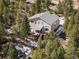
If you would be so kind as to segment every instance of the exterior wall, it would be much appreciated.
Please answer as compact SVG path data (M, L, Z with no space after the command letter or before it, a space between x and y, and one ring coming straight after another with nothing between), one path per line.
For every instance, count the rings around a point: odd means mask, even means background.
M51 32L51 26L45 22L41 20L36 20L38 21L34 21L34 23L31 23L30 21L31 32L35 32L37 30L41 30L43 26L49 29L48 33L50 30Z
M38 22L39 24L36 26L40 27L41 26L45 28L48 28L48 31L47 32L51 31L51 25L50 25L45 22L41 20L38 20ZM39 22L40 22L41 23L39 23Z
M64 21L64 16L60 17L59 18L59 24L62 25L63 25L65 20Z
M55 21L52 25L54 29L58 27L59 25L59 20L58 20L56 21Z
M48 24L42 20L37 20L35 21L33 22L35 23L31 23L30 21L31 32L37 33L36 32L36 30L41 30L43 28L41 27L48 28L48 31L45 32L50 32L51 30L51 25ZM55 28L59 25L59 20L55 21L52 25L54 29Z

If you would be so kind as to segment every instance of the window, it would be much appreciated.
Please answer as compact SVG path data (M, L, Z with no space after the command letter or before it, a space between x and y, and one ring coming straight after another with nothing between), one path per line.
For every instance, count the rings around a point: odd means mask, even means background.
M36 30L37 33L40 33L40 30Z
M48 31L50 29L46 28L45 27L45 31Z
M34 21L31 21L31 23L34 23Z
M35 23L36 25L36 20Z

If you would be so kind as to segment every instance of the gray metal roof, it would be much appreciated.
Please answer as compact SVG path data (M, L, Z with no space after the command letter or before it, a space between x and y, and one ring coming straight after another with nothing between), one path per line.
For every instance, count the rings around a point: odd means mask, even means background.
M43 12L43 13L39 13L39 14L37 14L29 18L29 20L32 20L33 19L33 20L35 19L36 20L36 18L39 18L49 24L49 25L52 25L53 23L59 19L59 16L56 15L56 14L50 14L49 12ZM37 19L38 20L38 19Z

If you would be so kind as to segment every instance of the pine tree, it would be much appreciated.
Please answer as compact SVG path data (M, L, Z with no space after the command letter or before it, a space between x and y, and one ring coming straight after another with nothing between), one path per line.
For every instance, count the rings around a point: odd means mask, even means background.
M16 52L15 47L13 44L10 44L8 50L8 54L7 52L8 56L8 59L16 59L16 55L15 50Z
M75 43L77 42L75 42L76 38L75 40L76 36L75 38L76 34L76 30L75 29L77 28L73 27L70 33L68 45L68 48L66 54L66 59L76 59L77 58L76 51L76 47Z
M19 26L20 22L21 22L19 18L20 18L21 6L22 0L14 0L15 6L14 4L15 10L15 15L16 13L15 19L15 23L18 27L19 29Z
M71 16L69 20L69 25L68 23L66 30L68 31L66 32L69 37L69 35L68 34L73 27L75 23L75 17L74 19L75 15L76 12L74 11Z
M35 50L34 50L32 55L32 59L43 59L43 50L41 49L37 49Z
M76 52L78 59L79 59L79 43L78 45L79 41L79 10L78 10L75 16L75 23L74 28L75 26L75 33L74 38L75 36L75 42Z
M58 13L60 13L64 14L64 12L68 14L66 15L71 15L71 14L73 10L73 1L71 0L65 0L61 2L60 0L59 3L57 7L58 9Z
M68 39L69 37L68 47L66 55L66 59L75 59L79 59L79 43L78 45L79 41L79 12L78 10L75 14L74 12L74 15L73 19L69 20L72 22L70 23L71 25L69 29L71 31L68 31ZM67 58L67 57L68 57L69 58Z
M2 14L3 16L3 11L4 7L3 0L0 0L0 43L2 43L3 39L3 22L2 24L3 19Z
M36 49L37 50L33 50L32 55L32 59L41 59L46 58L46 55L44 51L46 50L44 50L45 48L45 44L43 43L45 43L43 39L42 41L41 34L38 40L38 45Z
M71 15L75 13L75 11L73 9L72 3L73 4L72 0L66 0L62 2L64 5L62 11L63 9L63 13L65 18L64 29L64 31L67 32L67 30L70 25L69 24L71 23L69 23L72 17L73 20L73 15ZM69 25L69 26L68 27L68 25Z
M0 0L0 16L3 14L4 6L3 0Z
M37 10L36 9L36 4L34 4L36 3L32 4L31 10L29 11L30 15L31 16L35 15Z
M38 13L42 12L41 0L36 0L36 13Z
M8 24L10 20L9 17L10 11L9 13L10 9L9 8L10 0L7 1L3 0L4 6L5 6L3 15L5 15L3 17L5 24Z
M66 14L68 13L64 13L64 18L65 22L63 26L65 32L67 32L68 27L69 23L70 20L68 15Z
M0 3L1 3L0 8L1 6L0 11L3 11L1 13L2 17L3 21L2 19L3 23L12 25L14 22L15 13L14 10L15 12L14 7L14 1L8 0L1 0Z
M51 59L65 59L64 56L65 53L63 47L61 45L58 49L57 47L58 50L54 49L51 54Z
M4 42L3 41L3 26L1 22L0 23L0 43Z
M9 10L9 17L11 25L14 25L15 23L15 21L16 17L15 19L16 11L16 7L15 6L16 2L14 1L10 1Z
M42 8L42 9L46 9L47 4L46 6L46 0L41 0Z
M50 9L48 5L51 3L51 0L46 0L46 8L49 12L50 10Z
M51 0L36 0L36 3L32 4L31 10L29 12L30 16L31 16L35 14L40 13L46 11L51 11L48 5L49 5L50 2L51 4Z
M3 0L0 0L0 21L4 23L5 22L4 18L3 14L4 16L5 11L4 11L6 8Z
M63 3L59 0L59 4L57 6L57 10L58 8L57 13L58 13L62 14L63 12L63 7L64 9L63 5L64 7L64 3Z
M20 32L19 30L20 36L25 37L27 37L30 33L30 29L29 22L27 16L25 16L23 20L20 24Z
M41 0L42 9L43 11L47 11L51 12L52 11L49 7L49 5L51 2L51 0Z
M39 40L38 48L35 50L34 55L33 57L37 57L38 56L38 59L43 59L44 57L45 59L64 59L64 50L60 43L59 43L58 38L56 38L56 34L54 33L53 29L51 33L48 33L44 36L44 40ZM43 41L46 42L44 43L44 46L41 45L43 44ZM41 46L42 46L42 49ZM41 55L39 56L39 55ZM37 51L38 51L38 52ZM37 52L37 53L36 53ZM36 55L36 56L35 56Z
M56 38L56 36L54 36L55 35L52 31L52 34L50 34L50 36L48 37L48 39L47 39L47 43L45 48L45 52L47 56L47 59L64 59L64 50L60 43L59 43L58 39ZM53 35L53 36L52 36Z
M72 13L73 11L73 1L71 0L65 0L64 3L64 12L66 12L69 17Z

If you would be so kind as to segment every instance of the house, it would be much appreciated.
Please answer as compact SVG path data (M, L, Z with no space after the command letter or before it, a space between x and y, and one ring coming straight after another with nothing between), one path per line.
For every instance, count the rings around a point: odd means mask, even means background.
M29 22L32 34L33 33L39 33L40 31L45 32L50 32L51 31L51 27L56 28L58 25L59 27L59 16L58 16L55 14L51 14L48 12L42 12L44 13L40 13L35 15L31 17L29 17L29 21L31 22Z

